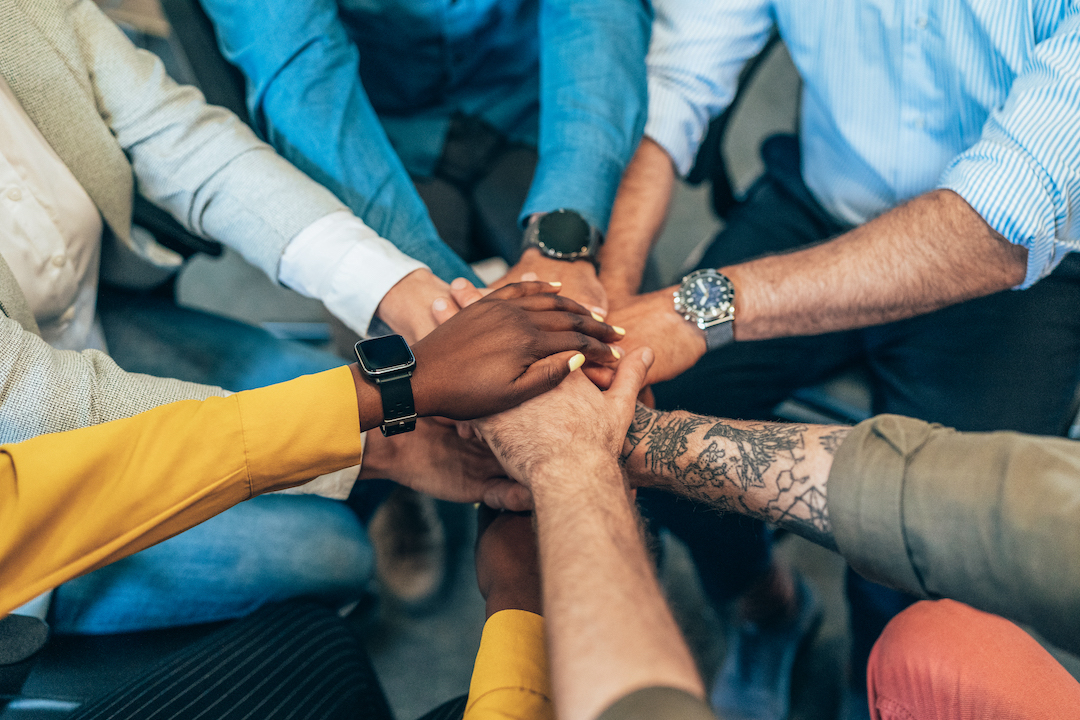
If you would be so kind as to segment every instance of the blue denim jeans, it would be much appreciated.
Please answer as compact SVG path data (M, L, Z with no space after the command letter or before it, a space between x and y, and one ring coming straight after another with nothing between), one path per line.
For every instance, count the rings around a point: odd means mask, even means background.
M373 551L358 516L345 503L320 497L273 495L247 501L182 534L61 586L54 595L49 621L56 632L87 634L116 633L224 620L245 615L266 602L307 595L339 604L362 595L374 571ZM167 298L102 291L99 311L112 357L126 370L217 385L236 391L267 385L342 365L340 358L297 343L278 340L259 328L204 313L178 308ZM213 442L212 430L207 430L207 442Z

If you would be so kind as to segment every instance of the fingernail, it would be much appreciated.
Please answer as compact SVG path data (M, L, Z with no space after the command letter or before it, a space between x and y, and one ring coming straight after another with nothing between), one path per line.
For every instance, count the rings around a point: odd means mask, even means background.
M602 318L606 316L607 312L601 307L594 306L588 309L596 315L600 315Z
M526 272L521 276L521 280L529 282L538 280L538 277L535 272Z
M603 322L604 318L597 313L595 312L591 312L591 315L593 319L599 322Z
M623 352L616 346L611 345L610 348L612 353L616 359L621 359L623 356Z
M454 289L460 290L467 287L467 280L463 278L457 278L451 282L451 287Z
M571 372L575 371L581 368L585 362L585 357L582 353L577 353L570 359L568 364Z
M654 351L650 348L647 347L642 354L642 360L647 366L651 366L654 361L655 357Z
M443 311L447 309L448 305L446 300L442 298L438 298L433 301L432 306L434 310L439 312Z
M549 282L548 284L554 287L561 287L563 283L561 282Z
M613 329L617 334L625 336L627 331L623 328L618 326L612 326Z

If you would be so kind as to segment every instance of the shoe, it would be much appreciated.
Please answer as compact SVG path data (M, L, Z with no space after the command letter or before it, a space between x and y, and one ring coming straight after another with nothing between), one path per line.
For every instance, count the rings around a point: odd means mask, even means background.
M438 595L447 576L447 553L446 532L433 498L403 487L397 487L376 511L368 527L368 533L375 550L376 568L381 590L409 609L419 609Z
M793 666L798 650L811 639L821 621L823 610L809 585L800 577L796 577L796 597L798 608L794 617L780 624L762 627L756 623L745 621L731 629L728 640L728 652L710 691L710 702L715 712L726 720L786 720L790 711L790 695Z

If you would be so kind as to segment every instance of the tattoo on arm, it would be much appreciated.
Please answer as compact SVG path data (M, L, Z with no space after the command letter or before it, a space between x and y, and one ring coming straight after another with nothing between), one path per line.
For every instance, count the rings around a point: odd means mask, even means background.
M850 431L850 428L842 427L819 437L819 443L830 456L835 456L837 450Z
M809 454L821 448L832 457L850 429L841 427L822 435L805 425L774 423L735 423L682 413L660 413L639 406L624 452L624 463L636 452L640 454L649 474L663 478L670 489L706 503L720 511L740 512L778 525L831 549L836 549L828 512L826 477L813 477L808 467Z

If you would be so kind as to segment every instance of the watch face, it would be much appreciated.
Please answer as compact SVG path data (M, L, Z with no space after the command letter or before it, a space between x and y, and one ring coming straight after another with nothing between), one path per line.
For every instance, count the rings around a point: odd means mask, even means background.
M730 281L717 273L700 271L687 276L684 280L677 294L677 304L683 312L693 315L704 320L714 319L730 313L734 297Z
M576 212L569 210L558 210L543 216L539 221L538 228L538 241L546 248L562 255L586 253L589 247L590 235L590 229L588 223Z
M358 358L365 371L370 375L379 375L402 370L415 366L415 359L408 345L400 335L390 335L358 342L355 347Z

